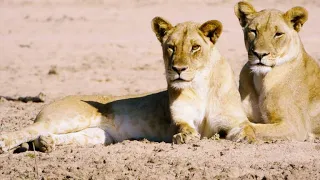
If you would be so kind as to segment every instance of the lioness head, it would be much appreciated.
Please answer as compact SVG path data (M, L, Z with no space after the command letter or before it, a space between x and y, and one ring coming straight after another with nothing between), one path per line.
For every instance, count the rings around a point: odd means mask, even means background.
M213 47L222 32L222 25L219 21L215 20L208 21L201 25L196 23L190 22L181 23L173 26L167 21L160 17L155 17L152 21L152 28L158 39L161 43L163 51L163 57L165 66L168 85L176 89L181 89L191 87L193 82L196 80L211 61L210 55Z
M241 25L243 28L245 44L248 54L249 64L252 72L264 74L270 71L273 67L278 66L295 58L301 54L302 47L298 33L305 22L307 21L308 15L307 11L301 7L295 7L284 13L278 10L268 9L257 12L252 5L246 2L240 2L235 5L235 13L239 20Z

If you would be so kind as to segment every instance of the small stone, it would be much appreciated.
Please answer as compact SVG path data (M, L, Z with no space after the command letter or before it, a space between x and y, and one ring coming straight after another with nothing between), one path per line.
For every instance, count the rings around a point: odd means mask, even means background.
M58 74L57 69L57 67L55 66L51 66L51 67L48 72L48 75L57 75Z

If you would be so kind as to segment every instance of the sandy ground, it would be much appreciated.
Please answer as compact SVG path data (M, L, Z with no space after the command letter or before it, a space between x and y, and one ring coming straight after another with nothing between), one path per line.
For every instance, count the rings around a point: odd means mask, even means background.
M230 62L237 76L246 59L246 55L241 28L233 12L234 0L189 0L185 1L153 0L104 0L0 0L0 96L34 96L41 92L47 95L46 103L25 103L0 100L0 132L17 130L33 122L36 115L43 106L57 98L72 94L90 94L119 95L143 93L166 88L160 44L151 30L150 21L154 16L163 16L174 24L179 22L190 21L204 22L211 19L218 19L224 24L223 33L217 45L222 53ZM0 179L158 179L280 179L320 179L320 143L281 141L256 145L241 144L223 140L202 140L194 144L180 145L142 141L128 141L108 146L82 147L64 146L49 154L31 151L18 154L9 153L0 155ZM320 27L319 23L320 9L320 2L316 0L277 1L273 0L256 0L252 2L258 9L267 8L277 8L284 11L296 5L305 6L309 11L309 19L300 34L306 49L315 59L320 59L319 40ZM57 73L49 73L52 69Z

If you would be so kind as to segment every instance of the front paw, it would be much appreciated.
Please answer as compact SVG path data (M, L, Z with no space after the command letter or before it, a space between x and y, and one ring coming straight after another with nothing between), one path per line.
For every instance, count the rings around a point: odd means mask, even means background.
M256 141L256 137L255 134L253 127L248 124L237 127L236 127L232 129L231 130L228 134L227 137L227 139L237 142L243 142L252 143Z
M173 141L172 139L173 144L182 144L195 142L199 140L200 140L200 135L198 133L184 132L180 132L182 133L178 133L173 136Z

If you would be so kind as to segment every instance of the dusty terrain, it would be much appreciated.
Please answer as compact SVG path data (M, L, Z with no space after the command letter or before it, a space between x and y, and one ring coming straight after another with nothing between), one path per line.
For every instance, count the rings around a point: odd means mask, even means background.
M166 87L160 44L151 30L150 21L154 16L163 16L173 23L192 20L202 22L212 19L219 19L225 27L218 44L219 49L232 65L236 77L246 60L246 56L241 28L233 12L234 0L188 0L184 1L154 0L104 0L0 0L0 96L35 96L41 92L47 95L45 103L28 103L0 100L0 132L13 131L32 123L36 115L43 106L57 98L72 94L104 94L121 95L154 91ZM30 151L18 154L9 153L0 155L0 179L147 179L228 179L232 178L247 179L320 179L320 143L281 141L256 145L236 143L223 140L202 140L196 144L176 145L143 141L128 141L108 146L82 147L64 146L49 154ZM273 0L256 0L252 2L258 9L270 7L286 10L296 5L305 6L309 11L309 19L300 34L306 49L316 59L320 60L320 26L319 22L320 10L320 2L316 0L277 1Z

